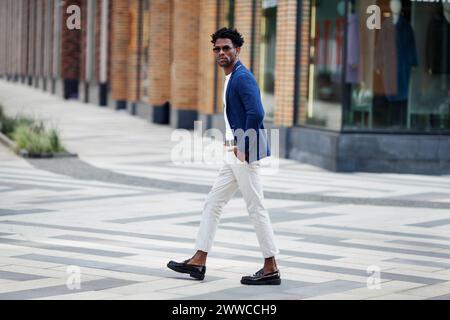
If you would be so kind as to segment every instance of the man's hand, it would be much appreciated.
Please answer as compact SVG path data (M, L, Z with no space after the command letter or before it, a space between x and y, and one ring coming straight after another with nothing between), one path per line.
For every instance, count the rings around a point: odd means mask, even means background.
M233 151L235 155L241 162L245 162L245 153L241 152L236 146L234 146Z

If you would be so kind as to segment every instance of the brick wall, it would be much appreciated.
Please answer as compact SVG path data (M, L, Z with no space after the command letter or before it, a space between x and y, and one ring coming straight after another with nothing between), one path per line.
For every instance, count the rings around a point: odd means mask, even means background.
M170 70L171 58L171 22L172 18L171 1L163 0L150 0L150 40L149 53L150 57L149 62L149 105L161 105L170 100L171 84Z
M250 70L252 66L252 72L257 80L259 81L260 67L260 44L261 42L260 35L262 11L262 1L258 0L253 4L253 0L236 0L235 3L234 22L234 26L243 36L245 42L241 50L240 61ZM255 12L253 15L253 5L254 7ZM254 31L252 37L252 29Z
M310 16L311 4L310 0L302 1L302 9L301 32L301 42L300 65L300 70L299 89L299 102L298 109L299 107L298 116L298 122L303 123L306 119L306 115L308 100L308 90L309 86L308 82L309 78L309 55L310 24L311 17Z
M129 0L111 0L112 4L110 17L111 17L111 38L110 49L111 47L110 81L112 98L116 100L127 100L128 95L127 90L128 48L130 32L129 23L130 20L128 6L129 8Z
M172 37L172 50L173 58L171 68L171 100L173 108L188 110L196 110L198 102L197 98L198 90L198 79L199 27L199 22L200 2L197 0L173 0L173 11L172 24L173 28Z
M216 96L217 94L216 108L217 112L223 112L223 100L222 98L224 85L225 75L223 69L217 66L216 70L217 74L217 89ZM226 27L230 27L228 19L229 11L229 9L228 4L226 0L222 0L221 3L219 22L219 28ZM212 43L211 45L210 49L212 47Z
M215 94L214 90L215 76L215 59L212 51L211 34L215 32L217 22L216 21L217 8L216 1L206 0L201 0L200 5L199 44L198 45L199 49L198 64L198 111L205 114L212 114L214 107L214 100Z
M282 126L292 126L293 124L295 83L295 60L296 34L297 0L279 0L277 11L277 28L276 51L275 80L275 96L276 106L274 124Z
M240 60L246 67L250 69L251 55L251 45L252 37L251 39L252 31L252 0L244 0L240 1L235 1L234 23L234 27L241 33L244 39L244 45L241 50L240 56Z
M126 73L127 85L127 100L130 101L135 102L139 100L138 89L140 81L138 72L137 68L139 61L139 16L139 0L128 0L129 32L127 47L127 69Z
M96 12L95 19L95 60L94 79L98 82L100 78L100 54L101 32L101 28L102 6L102 0L97 0Z
M82 35L82 31L77 29L69 30L66 25L67 18L70 16L66 13L67 7L73 4L80 6L82 13L83 11L83 5L84 1L80 0L72 0L64 2L62 9L62 27L61 50L61 77L67 79L79 79L81 67L80 63L81 47Z
M87 39L88 35L87 24L88 17L86 16L88 15L87 10L87 1L89 0L82 0L82 4L83 4L85 10L81 9L81 39L80 58L79 56L80 62L80 79L85 80L86 78L86 65L87 61L86 61Z

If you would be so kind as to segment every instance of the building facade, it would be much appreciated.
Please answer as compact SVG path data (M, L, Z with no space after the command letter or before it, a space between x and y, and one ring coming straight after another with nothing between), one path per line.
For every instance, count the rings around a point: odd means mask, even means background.
M69 99L78 99L114 109L122 109L155 123L166 124L174 128L192 129L195 120L201 120L204 128L223 128L222 99L224 74L215 63L209 36L222 26L236 27L246 40L241 52L241 60L254 74L258 81L265 110L267 127L279 129L281 156L294 159L335 171L353 171L450 174L450 2L445 0L431 2L402 0L92 0L1 0L0 6L0 68L0 77L40 88ZM74 18L78 12L80 19L79 29Z

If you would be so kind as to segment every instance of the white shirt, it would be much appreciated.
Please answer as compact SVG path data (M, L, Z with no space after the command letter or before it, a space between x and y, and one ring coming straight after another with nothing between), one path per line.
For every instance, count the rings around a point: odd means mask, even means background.
M230 73L230 74L226 76L225 81L223 95L224 112L225 128L225 139L228 140L234 140L234 136L229 123L226 112L227 105L226 102L226 97L227 87L232 73Z

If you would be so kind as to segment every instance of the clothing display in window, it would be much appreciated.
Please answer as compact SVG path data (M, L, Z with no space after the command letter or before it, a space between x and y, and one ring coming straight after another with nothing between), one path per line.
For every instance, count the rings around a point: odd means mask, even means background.
M388 101L394 102L408 100L408 93L411 67L418 65L416 45L415 44L415 37L411 25L403 16L399 16L398 22L394 23L392 19L387 19L383 22L382 27L379 33L379 37L377 42L375 60L375 66L382 74L384 93Z
M428 26L426 52L426 61L427 71L431 74L450 74L450 24L441 12L431 18Z

